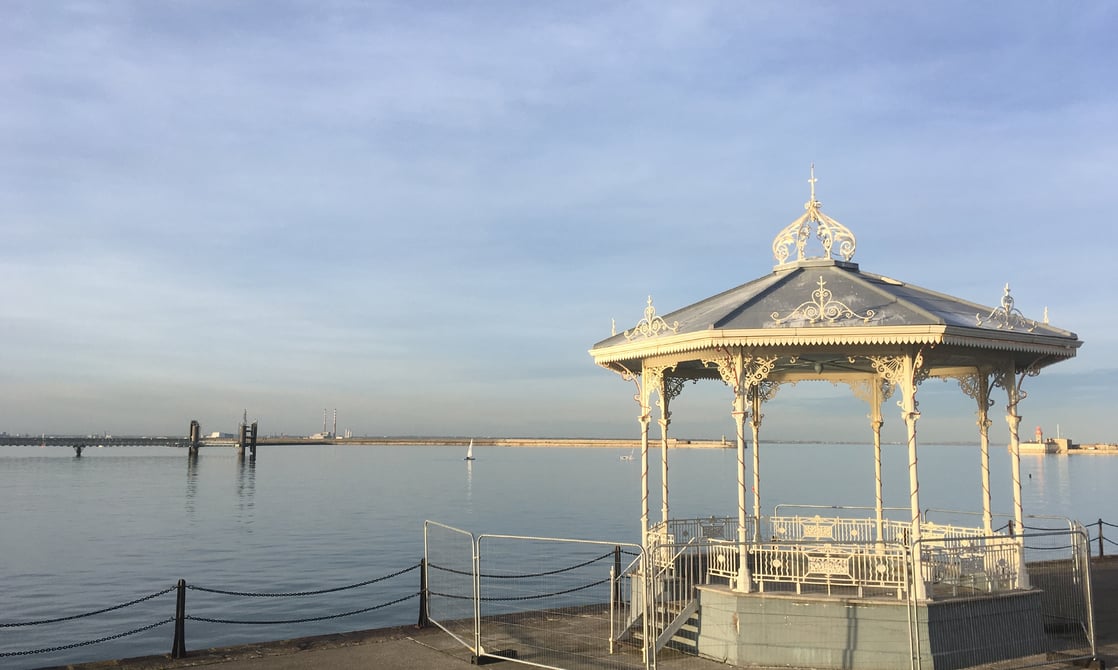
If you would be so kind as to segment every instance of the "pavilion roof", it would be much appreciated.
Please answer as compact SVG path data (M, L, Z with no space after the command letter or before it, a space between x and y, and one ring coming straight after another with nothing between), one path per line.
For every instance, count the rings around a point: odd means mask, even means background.
M934 363L941 367L971 367L1004 354L1014 356L1018 366L1038 368L1074 356L1081 343L1075 333L1026 317L1015 307L1007 284L999 306L991 307L862 270L852 260L855 239L848 229L822 214L814 197L814 180L812 198L805 207L808 212L784 229L773 243L777 265L770 274L661 316L657 315L650 296L644 318L632 328L596 343L589 352L598 364L636 372L647 358L679 359L684 354L722 347L776 348L793 356L845 352L862 354L896 345L930 345L938 350ZM806 258L803 251L813 222L818 224L817 234L827 253L824 257ZM842 242L842 259L831 258L831 245ZM793 245L799 256L789 262Z

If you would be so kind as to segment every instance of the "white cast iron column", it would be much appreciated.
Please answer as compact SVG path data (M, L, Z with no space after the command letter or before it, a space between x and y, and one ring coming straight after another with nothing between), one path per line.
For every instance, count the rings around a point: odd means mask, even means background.
M884 424L881 411L882 397L882 392L880 379L875 377L872 382L873 386L871 405L871 424L873 432L874 446L875 476L875 506L876 538L879 543L883 541L883 497L882 474L881 441L881 429Z
M1021 382L1016 376L1013 364L1005 370L1005 387L1008 399L1006 420L1009 426L1010 438L1010 448L1015 532L1017 536L1018 552L1018 588L1029 588L1028 575L1024 565L1023 518L1020 454L1019 429L1021 418L1017 413L1019 401L1025 397L1020 388Z
M662 488L662 520L666 527L669 517L669 496L668 473L668 430L670 422L668 407L669 400L665 392L666 380L661 379L659 392L660 396L661 414L659 421L661 436L661 466Z
M642 371L638 399L641 409L641 413L638 419L641 427L641 531L642 545L646 550L650 547L648 543L649 521L648 443L650 416L650 409L649 405L650 391L647 375Z
M754 448L753 455L753 503L754 525L753 541L758 542L762 515L760 505L760 471L759 448L759 430L763 416L760 411L762 401L760 383L749 386L749 391L751 398L751 410L750 423Z
M990 389L989 374L978 374L977 380L978 424L980 432L980 437L983 513L984 532L988 535L993 535L992 508L992 501L990 485L989 436L989 430L991 423L988 413L990 405L989 393Z
M747 522L746 499L745 446L745 419L746 415L745 404L746 400L743 387L735 393L733 414L736 430L737 440L736 444L737 462L738 514L738 535L739 569L735 590L743 592L750 592L750 581L747 562Z
M927 599L922 566L922 547L920 543L921 533L918 470L917 460L916 422L919 418L916 399L916 374L920 364L920 354L907 354L902 359L902 369L900 377L902 417L907 427L910 489L911 541L914 574L913 578L914 596L918 601Z

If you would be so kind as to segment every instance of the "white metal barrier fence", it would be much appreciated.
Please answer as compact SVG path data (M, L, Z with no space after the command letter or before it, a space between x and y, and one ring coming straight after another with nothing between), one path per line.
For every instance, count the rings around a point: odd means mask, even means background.
M654 656L645 652L648 646L643 606L649 599L641 592L634 594L634 582L640 590L645 582L631 578L641 570L643 555L639 546L595 541L488 534L477 536L459 529L430 521L425 523L425 550L427 619L444 630L470 650L475 660L498 659L539 667L572 670L596 668L631 670L654 667Z
M1030 529L1014 535L984 535L972 528L927 523L927 534L915 543L811 539L825 534L819 529L834 520L776 518L788 540L741 544L721 528L736 527L736 520L689 520L663 525L650 535L646 554L639 546L593 541L502 535L478 535L432 522L424 526L429 619L467 646L477 658L497 658L545 668L616 668L620 670L654 668L664 648L699 654L699 586L706 584L734 585L743 554L750 567L750 581L755 590L887 598L907 609L912 667L965 668L1012 658L1011 664L988 667L1032 667L1095 657L1088 535L1078 523L1064 521L1058 529ZM923 579L928 599L919 598L912 579ZM833 523L840 538L858 525Z
M931 665L937 668L969 668L973 667L1022 668L1050 666L1066 667L1070 662L1091 660L1096 656L1090 577L1088 534L1078 523L1071 522L1071 529L1027 530L1014 536L921 538L913 549L925 557L924 570L929 583L928 595L943 608L940 615L963 623L958 626L939 630L938 638L918 626L913 628L913 647L924 651L914 655L913 668L918 669L927 663L921 658L931 656ZM1029 586L1017 583L1017 560L1025 560ZM994 593L1002 597L981 597ZM914 612L918 603L910 600ZM1008 657L1011 661L994 662Z
M480 535L477 540L479 563L479 638L484 654L537 666L571 670L604 668L622 670L645 668L643 637L622 634L641 619L639 607L643 599L632 595L632 580L620 578L625 566L641 554L639 546L596 541L504 535Z
M424 574L423 583L427 586L424 596L427 620L441 628L477 655L477 606L475 537L469 532L427 520L424 525Z

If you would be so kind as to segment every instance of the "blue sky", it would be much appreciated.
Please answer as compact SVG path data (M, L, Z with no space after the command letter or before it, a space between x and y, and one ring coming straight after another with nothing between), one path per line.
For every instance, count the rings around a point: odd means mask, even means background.
M1075 332L1086 342L1078 357L1027 381L1024 427L1040 424L1082 441L1118 441L1110 416L1118 383L1118 316L1111 286L1116 233L1106 213L1114 187L1118 7L1111 3L677 2L49 2L4 0L0 32L0 432L181 433L193 417L207 430L233 430L244 408L266 433L307 434L321 429L322 408L339 409L339 429L374 435L633 436L637 426L631 385L591 364L589 346L640 319L649 294L662 314L771 272L773 236L802 212L813 161L824 211L855 231L861 269L995 306L1007 281L1024 314ZM841 389L803 383L766 407L767 435L788 439L864 436L866 409ZM673 428L680 437L717 437L731 430L728 389L713 384L688 388L676 403ZM974 432L973 407L952 385L932 380L920 391L925 439L968 439ZM886 406L886 432L901 428L897 408Z

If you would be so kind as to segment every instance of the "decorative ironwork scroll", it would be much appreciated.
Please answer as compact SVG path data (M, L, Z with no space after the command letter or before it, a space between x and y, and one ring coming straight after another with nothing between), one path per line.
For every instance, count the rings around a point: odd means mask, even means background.
M895 387L892 383L883 377L870 378L864 379L852 380L847 383L855 397L872 406L875 400L874 391L874 386L878 386L880 390L880 400L883 402L889 399L893 394Z
M1023 388L1024 378L1039 376L1040 370L1037 365L1038 361L1034 361L1029 367L1019 371L1020 377L1015 376L1017 371L1011 363L1009 368L999 368L992 373L992 387L1002 388L1011 394L1011 405L1027 399L1028 394Z
M775 260L781 265L789 261L792 246L796 248L796 260L804 260L806 244L811 232L813 223L816 228L816 236L823 248L824 253L823 258L831 258L837 244L837 251L844 261L849 261L853 258L856 247L856 239L852 232L840 223L821 212L822 203L815 198L815 189L814 164L812 164L809 182L811 186L810 200L805 204L805 213L782 230L775 238L772 247Z
M976 315L976 326L993 325L998 329L1011 330L1022 328L1029 332L1033 332L1039 324L1034 320L1028 320L1021 311L1014 306L1014 300L1010 294L1010 285L1006 283L1000 306L995 308L984 318L980 313Z
M754 395L759 397L762 402L767 402L773 399L781 387L781 383L771 380L765 379L755 386L751 386L748 395L751 400Z
M868 357L874 369L890 386L894 386L898 384L904 367L904 362L903 357L897 356L888 356L882 357L870 356Z
M736 369L735 358L727 349L718 349L719 357L701 360L705 368L714 367L719 373L724 382L734 390L735 395L744 389L752 387L761 387L760 392L765 399L771 398L776 392L772 385L764 385L774 367L778 356L745 356L742 360L742 370Z
M826 282L820 274L817 289L812 292L810 300L802 303L784 317L780 317L778 312L774 312L770 315L774 323L780 325L796 317L807 320L813 324L823 319L833 323L840 318L859 319L864 323L868 323L875 315L875 311L871 309L862 314L858 314L844 303L834 299L831 291L825 288Z
M645 371L651 388L656 390L657 394L656 405L661 408L665 420L670 421L671 412L668 408L669 401L679 395L686 380L678 377L671 377L667 373L674 370L676 365L669 366L645 366Z
M624 331L625 338L630 342L639 336L646 337L654 337L659 335L665 331L671 331L673 334L677 332L679 327L679 322L676 321L669 325L663 318L657 315L653 304L652 297L649 295L646 307L644 311L644 318L631 330Z
M887 356L881 357L867 356L874 369L890 388L888 392L890 395L895 387L901 384L905 371L905 356ZM912 375L912 383L914 388L928 377L929 372L923 368L923 348L913 358ZM913 397L913 408L915 415L919 415L919 402ZM897 401L898 406L904 407L904 398Z
M714 368L719 374L723 382L732 389L737 396L742 380L741 375L735 364L735 358L726 349L717 349L717 358L700 358L704 368Z
M991 408L997 403L989 394L997 383L997 378L992 376L987 372L980 371L961 376L956 379L957 383L964 394L987 408Z

